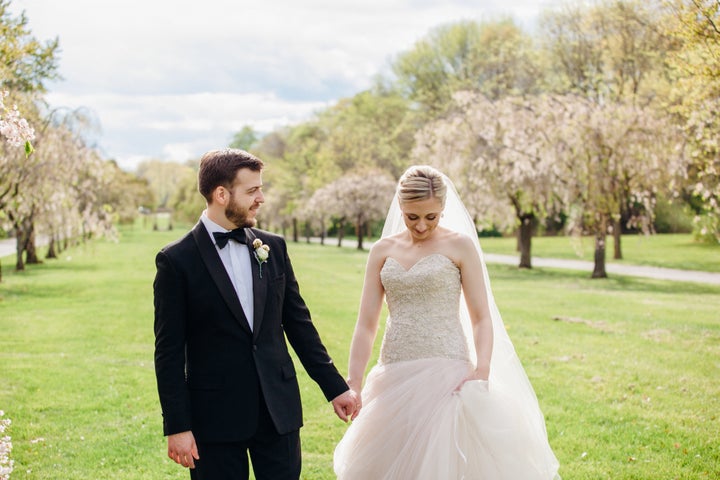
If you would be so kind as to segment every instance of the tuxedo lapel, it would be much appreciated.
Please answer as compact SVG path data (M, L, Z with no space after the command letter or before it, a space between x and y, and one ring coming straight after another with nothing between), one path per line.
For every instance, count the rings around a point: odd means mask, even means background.
M192 233L199 250L201 257L209 272L221 295L236 319L247 333L251 333L251 331L239 300L231 281L212 241L203 223L200 222L193 228Z
M253 337L257 338L264 315L264 311L267 293L268 272L261 276L261 268L252 245L256 237L252 229L246 228L246 239L249 253L251 258L251 262L253 279L253 300L254 304L253 325Z

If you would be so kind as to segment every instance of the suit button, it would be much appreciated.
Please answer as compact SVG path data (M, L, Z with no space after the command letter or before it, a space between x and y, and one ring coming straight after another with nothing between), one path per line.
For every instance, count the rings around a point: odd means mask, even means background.
M257 351L257 345L254 344L253 347L253 351Z

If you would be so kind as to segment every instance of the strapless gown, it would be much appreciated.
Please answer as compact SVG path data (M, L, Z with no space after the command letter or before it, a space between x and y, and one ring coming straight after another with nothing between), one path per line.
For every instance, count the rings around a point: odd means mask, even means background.
M513 399L484 381L467 382L458 392L457 388L472 369L459 315L460 271L450 259L440 254L433 254L420 260L408 270L392 258L386 260L381 272L389 312L379 360L369 373L362 394L363 408L336 448L334 455L334 470L340 480L546 480L557 479L558 463L548 443L545 430L519 415Z

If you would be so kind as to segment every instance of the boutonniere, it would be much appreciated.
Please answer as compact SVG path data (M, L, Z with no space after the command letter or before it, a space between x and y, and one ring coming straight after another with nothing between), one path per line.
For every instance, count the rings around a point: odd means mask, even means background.
M268 245L263 244L261 240L256 238L253 242L254 255L258 263L259 267L260 278L262 278L262 264L266 262L269 257L269 253L270 249Z

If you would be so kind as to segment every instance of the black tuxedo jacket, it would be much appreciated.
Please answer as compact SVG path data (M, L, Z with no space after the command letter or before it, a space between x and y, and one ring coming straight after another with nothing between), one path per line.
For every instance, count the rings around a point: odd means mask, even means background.
M156 257L157 272L154 283L155 329L155 367L165 435L191 430L198 441L240 441L249 438L256 431L260 388L277 431L282 434L299 429L302 425L301 399L294 366L287 347L286 337L309 375L318 383L327 399L331 400L348 389L323 345L300 293L283 238L261 230L247 228L246 233L253 275L254 313L253 331L249 327L239 301L214 244L202 222L198 222L191 232L161 250ZM256 237L270 247L269 257L260 270L251 244Z

